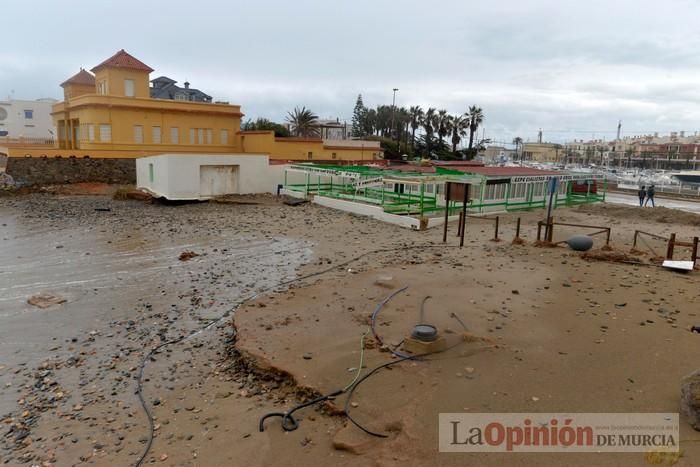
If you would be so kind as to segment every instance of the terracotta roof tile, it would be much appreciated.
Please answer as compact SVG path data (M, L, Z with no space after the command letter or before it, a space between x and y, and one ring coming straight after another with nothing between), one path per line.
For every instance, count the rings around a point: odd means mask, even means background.
M79 72L67 80L61 83L61 87L65 87L65 85L70 84L95 86L95 77L90 73L82 68L81 68Z
M123 48L114 55L93 68L90 71L95 72L102 68L108 67L130 69L152 72L154 70L128 53Z

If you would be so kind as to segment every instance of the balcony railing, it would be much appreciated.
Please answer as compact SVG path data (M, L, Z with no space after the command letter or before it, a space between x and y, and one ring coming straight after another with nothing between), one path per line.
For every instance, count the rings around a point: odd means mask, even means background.
M0 146L54 146L54 139L49 137L48 138L40 137L18 137L18 138L6 136L4 137L0 137Z

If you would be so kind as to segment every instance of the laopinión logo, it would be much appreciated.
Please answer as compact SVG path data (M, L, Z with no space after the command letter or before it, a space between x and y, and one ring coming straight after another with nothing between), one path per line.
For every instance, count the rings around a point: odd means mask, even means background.
M474 413L440 413L439 418L439 448L441 452L624 452L679 451L679 417L677 413Z

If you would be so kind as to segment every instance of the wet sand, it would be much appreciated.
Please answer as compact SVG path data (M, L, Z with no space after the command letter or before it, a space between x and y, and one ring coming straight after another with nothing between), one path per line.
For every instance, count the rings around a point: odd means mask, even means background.
M458 455L437 454L437 413L447 411L678 411L679 377L696 368L697 338L686 329L697 322L697 273L683 276L654 267L584 261L564 248L552 249L491 242L491 222L469 218L467 248L432 248L378 253L262 297L206 331L158 353L145 369L144 393L156 419L156 439L147 460L164 465L460 465L644 465L642 455ZM136 370L145 350L226 316L242 298L286 278L326 269L373 249L440 244L441 231L415 232L311 205L290 208L267 196L256 199L261 205L202 204L167 206L112 201L103 197L61 197L34 195L2 201L0 290L0 405L3 409L0 460L10 465L131 465L147 442L147 421L134 394ZM357 417L377 430L395 427L390 440L365 439L341 417L304 409L299 430L285 434L273 418L264 434L256 431L260 415L292 406L309 391L325 392L346 384L358 362L359 338L376 303L399 286L410 286L382 311L381 333L391 344L400 341L414 322L419 301L428 294L427 310L451 339L459 328L446 313L455 312L482 341L466 344L435 362L409 362L368 380L355 395ZM661 234L673 231L690 237L698 227L646 221L637 212L606 214L605 206L589 210L560 210L555 214L564 220L612 226L614 247L629 251L631 230L638 227ZM69 302L42 311L26 304L27 297L46 290L66 297ZM686 454L682 465L696 464L699 435L681 422ZM533 240L535 222L543 213L524 213L524 238ZM366 351L368 368L390 358L376 347ZM502 238L512 239L515 215L502 217ZM183 263L176 258L186 249L201 255ZM26 427L26 431L3 436L13 426ZM95 211L95 207L111 207L111 212ZM560 230L557 239L574 232ZM333 448L341 440L346 450ZM380 276L390 283L376 285ZM285 373L269 373L270 366Z

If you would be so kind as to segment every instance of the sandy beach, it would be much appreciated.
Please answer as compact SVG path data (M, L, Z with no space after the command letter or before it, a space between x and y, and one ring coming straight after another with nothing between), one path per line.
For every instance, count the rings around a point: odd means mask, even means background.
M93 196L34 194L0 199L0 291L0 461L7 465L134 465L149 442L149 424L136 396L138 368L148 349L176 339L146 361L142 393L153 415L155 436L145 461L166 465L350 465L582 465L649 465L643 453L617 454L447 454L438 452L437 423L440 412L679 412L680 378L699 367L694 357L700 337L688 330L698 323L698 273L680 274L660 268L650 258L665 252L663 242L648 239L637 249L646 253L630 255L634 229L687 239L697 234L700 215L668 209L644 209L611 204L556 210L558 221L611 227L613 252L629 254L627 263L587 259L565 247L535 247L533 243L540 212L501 215L501 242L493 242L493 223L487 219L468 219L465 248L457 248L456 225L451 225L447 246L442 245L442 229L417 232L308 204L291 208L268 196L242 198L236 203L208 203L167 206ZM299 429L284 433L278 417L267 420L264 433L257 430L261 415L283 411L307 399L342 388L353 379L362 353L367 370L393 359L371 335L360 345L375 306L396 291L396 296L383 307L376 327L384 343L393 348L410 332L426 296L425 313L454 348L427 360L401 362L367 379L352 396L351 415L366 428L389 435L386 439L367 436L340 414L343 399L298 411ZM700 465L700 435L681 417L682 455L674 465ZM39 310L26 300L42 292L64 297L67 302ZM523 245L512 245L516 218L521 217ZM555 229L555 241L580 232L578 228ZM286 285L278 284L318 272L323 273ZM178 258L185 250L197 254L185 262ZM595 251L601 253L603 237L596 237Z

